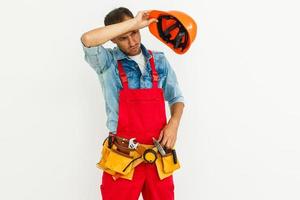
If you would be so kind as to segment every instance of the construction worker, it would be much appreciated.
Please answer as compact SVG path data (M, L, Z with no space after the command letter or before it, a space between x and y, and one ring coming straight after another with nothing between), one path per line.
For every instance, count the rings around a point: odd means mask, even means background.
M153 18L149 18L149 11L141 11L134 17L129 9L121 7L110 11L106 16L104 22L105 26L85 32L81 37L86 62L95 70L100 80L105 101L107 120L106 124L109 131L110 136L127 140L134 138L137 144L153 145L153 138L157 139L164 149L173 149L176 142L178 129L184 106L184 99L181 91L179 87L175 73L163 53L158 51L149 51L141 42L141 37L139 29L149 26L152 23L157 23L157 19ZM138 200L141 193L145 200L169 200L174 199L174 184L172 175L162 178L159 177L158 167L154 164L150 162L143 162L134 167L134 173L130 179L122 178L116 178L117 173L110 173L104 170L102 177L101 192L103 200ZM166 119L165 106L165 101L167 101L171 112L171 116L169 120ZM117 46L112 49L101 46L108 41L112 41ZM114 164L118 165L119 160L114 160ZM134 163L133 159L129 164Z

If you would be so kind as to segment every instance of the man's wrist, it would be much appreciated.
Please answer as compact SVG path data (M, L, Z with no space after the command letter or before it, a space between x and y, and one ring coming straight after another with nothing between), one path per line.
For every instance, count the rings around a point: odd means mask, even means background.
M176 117L171 117L169 121L169 125L170 123L171 125L176 127L177 129L179 127L179 123L180 123L179 119L175 118Z
M131 32L132 31L139 29L138 22L139 21L135 18L131 18L133 19L130 19L130 23L132 24L131 28Z

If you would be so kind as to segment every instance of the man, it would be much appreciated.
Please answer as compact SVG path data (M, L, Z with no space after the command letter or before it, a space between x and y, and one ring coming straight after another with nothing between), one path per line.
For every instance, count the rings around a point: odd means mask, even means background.
M139 30L147 26L152 23L156 23L158 19L149 19L149 11L141 11L134 17L132 13L126 8L120 7L107 14L104 21L105 26L84 33L81 38L85 55L85 59L89 64L97 73L100 80L105 101L107 120L107 127L111 135L115 135L128 140L134 138L138 143L148 145L153 144L152 138L156 138L165 149L173 149L175 144L179 125L184 106L184 100L177 81L175 73L162 52L156 52L148 51L141 42L141 36ZM174 187L172 175L160 180L155 164L145 163L140 163L135 169L132 180L128 180L120 178L116 180L111 174L104 172L102 178L101 192L104 200L113 199L137 200L141 192L145 200L152 200L161 199L165 200L174 199ZM164 100L168 101L171 112L171 117L166 123ZM108 41L111 41L117 45L114 49L104 48L102 45Z

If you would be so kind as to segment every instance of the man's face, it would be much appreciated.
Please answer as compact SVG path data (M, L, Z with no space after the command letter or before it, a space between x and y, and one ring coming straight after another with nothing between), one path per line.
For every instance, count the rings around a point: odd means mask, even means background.
M141 36L139 30L133 30L135 31L128 32L113 39L112 40L113 43L117 44L117 45L123 52L129 56L133 56L139 54L141 51L140 44L141 46ZM131 19L130 17L129 19Z
M133 56L139 54L141 51L140 46L141 42L141 38L139 30L135 30L130 32L129 32L122 35L112 40L124 53L130 56Z

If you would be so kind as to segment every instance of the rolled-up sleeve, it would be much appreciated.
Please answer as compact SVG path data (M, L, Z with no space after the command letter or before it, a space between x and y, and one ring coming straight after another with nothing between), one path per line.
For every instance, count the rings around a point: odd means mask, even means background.
M105 48L101 45L93 47L86 47L82 42L82 45L84 53L84 58L87 63L99 74L103 73L103 72L109 68L111 63L113 60L112 49L106 48Z
M175 72L169 63L165 57L164 62L167 71L166 74L166 78L162 85L164 92L166 102L167 100L170 107L171 106L175 103L180 102L184 103L184 98L181 90L179 86Z

